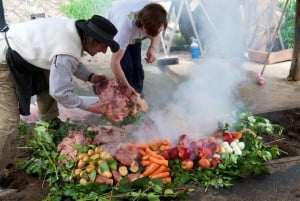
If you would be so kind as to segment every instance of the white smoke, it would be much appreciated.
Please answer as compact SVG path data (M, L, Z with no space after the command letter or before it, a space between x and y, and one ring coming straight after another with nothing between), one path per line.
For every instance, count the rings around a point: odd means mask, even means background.
M216 6L209 3L206 6L211 21L207 21L207 16L202 18L196 21L204 23L198 33L206 33L201 36L202 43L211 46L207 47L208 54L193 64L191 72L187 80L180 84L169 102L167 102L165 107L155 111L152 111L149 115L154 122L155 130L150 131L151 133L146 135L144 130L137 131L139 137L145 140L146 136L153 138L162 138L175 139L182 134L187 134L198 139L202 136L212 135L214 130L216 130L218 121L230 123L232 119L232 112L244 106L238 99L238 89L239 85L245 78L245 72L242 65L242 57L244 54L244 42L241 38L243 35L243 27L236 23L241 20L234 14L239 13L239 7L236 0L234 4L227 1L222 1L223 7ZM213 30L210 23L214 23L214 28Z

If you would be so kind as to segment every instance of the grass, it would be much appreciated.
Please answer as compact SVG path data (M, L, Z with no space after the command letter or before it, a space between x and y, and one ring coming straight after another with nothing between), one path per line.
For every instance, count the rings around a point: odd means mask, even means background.
M290 0L288 5L287 8L286 12L284 16L284 20L280 28L281 34L282 34L283 42L286 48L293 48L294 44L294 36L295 24L296 0ZM280 11L282 11L284 7L285 1L281 0L278 3L278 7Z
M76 19L89 19L93 14L103 15L108 8L112 6L112 0L69 0L69 1L62 3L60 7L60 11L66 15L68 17Z

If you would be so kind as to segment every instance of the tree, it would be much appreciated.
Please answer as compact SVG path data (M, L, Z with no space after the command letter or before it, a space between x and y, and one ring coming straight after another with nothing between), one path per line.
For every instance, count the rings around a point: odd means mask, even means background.
M292 60L291 66L289 74L287 78L290 81L300 81L300 0L297 0L296 3L296 13L295 22L294 41L294 46Z

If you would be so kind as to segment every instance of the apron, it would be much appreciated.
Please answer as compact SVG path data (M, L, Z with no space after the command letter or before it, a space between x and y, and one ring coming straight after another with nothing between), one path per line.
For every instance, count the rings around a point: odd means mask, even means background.
M44 91L49 89L48 81L44 73L45 70L37 67L31 64L26 61L15 51L11 48L7 39L6 32L5 30L5 38L8 48L6 56L6 60L12 76L12 78L16 88L16 94L19 102L19 106L20 114L25 116L30 115L30 109L31 97Z

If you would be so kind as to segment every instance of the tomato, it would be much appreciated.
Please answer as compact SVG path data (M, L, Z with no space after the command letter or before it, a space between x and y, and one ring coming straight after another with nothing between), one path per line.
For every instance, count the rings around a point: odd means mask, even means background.
M192 169L194 164L192 160L190 159L184 159L181 163L181 165L182 169L187 170L188 170Z
M187 135L185 134L183 134L179 137L177 145L179 147L186 147L187 145L187 140L188 142Z
M190 144L190 148L193 150L197 149L198 147L198 143L196 141L192 141Z
M213 152L212 151L209 147L201 147L203 148L198 148L198 157L201 158L208 158L208 157L212 156Z
M169 151L166 150L161 152L161 156L163 156L167 161L170 157Z
M211 149L213 153L217 153L220 152L220 146L217 142L213 142L209 144L209 148Z
M178 152L178 148L176 147L174 147L170 149L169 152L169 158L171 159L175 159L179 157Z
M178 154L179 158L184 159L189 159L191 155L191 153L188 148L180 147L178 147Z
M210 167L211 165L209 160L205 158L200 158L202 159L198 160L198 166L203 168L207 168L206 169Z
M224 133L223 136L223 140L229 143L231 143L234 139L233 135L230 133Z
M217 164L221 162L219 158L212 158L212 160L210 162L212 167L215 167Z

